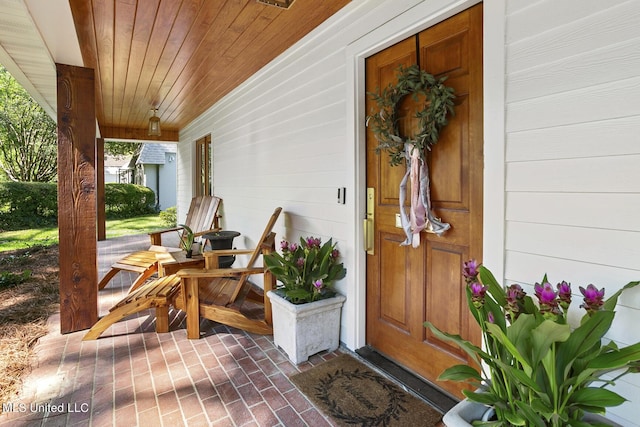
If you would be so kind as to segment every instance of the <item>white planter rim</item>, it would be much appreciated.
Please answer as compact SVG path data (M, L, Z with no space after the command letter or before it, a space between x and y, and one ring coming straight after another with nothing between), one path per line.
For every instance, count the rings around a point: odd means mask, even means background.
M272 302L283 306L290 311L299 313L305 311L312 311L315 309L322 309L329 305L342 305L347 298L337 292L335 296L307 303L297 304L292 303L273 290L269 290L267 295Z

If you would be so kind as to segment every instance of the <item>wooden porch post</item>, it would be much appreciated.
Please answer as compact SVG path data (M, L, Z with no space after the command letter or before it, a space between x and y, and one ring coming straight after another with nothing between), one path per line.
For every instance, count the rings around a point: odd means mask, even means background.
M96 175L97 197L97 240L102 241L106 239L106 224L105 201L104 156L104 138L97 138L96 155Z
M60 287L60 322L61 334L89 328L97 321L97 266L96 213L96 138L95 115L94 75L93 69L56 64L57 78L58 165L58 208Z

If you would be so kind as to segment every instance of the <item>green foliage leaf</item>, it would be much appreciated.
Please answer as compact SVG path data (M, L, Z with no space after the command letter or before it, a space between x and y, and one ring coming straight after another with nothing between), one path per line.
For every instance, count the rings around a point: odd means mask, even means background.
M499 284L490 270L483 266L480 266L479 271L479 276L481 283L489 287L489 293L501 307L504 307L507 303L503 288Z
M569 401L572 405L595 407L599 407L601 408L620 405L626 401L625 399L618 394L610 390L602 388L596 388L591 387L579 389L571 394Z
M191 250L194 242L195 237L193 231L190 227L185 224L178 224L183 230L180 236L180 244L183 250L187 251L187 252Z
M425 160L426 151L430 150L430 146L438 142L440 130L447 124L446 116L454 113L454 105L453 101L455 97L453 88L447 87L443 83L446 78L437 79L433 76L420 69L418 65L413 65L409 67L399 66L396 85L389 85L380 91L367 94L378 104L378 110L372 112L366 119L366 125L371 129L379 143L375 153L386 152L390 155L389 163L393 166L401 164L405 158L405 144L410 143L414 144L419 151L421 159ZM415 135L401 136L398 125L397 114L398 103L407 95L411 95L413 99L417 102L420 96L425 96L425 108L414 115L419 120L420 132Z
M142 148L143 144L131 142L110 141L106 141L104 145L104 153L114 156L138 156Z
M442 372L438 378L438 380L447 380L459 382L473 381L478 383L482 380L481 376L478 371L467 365L456 365L449 368Z
M540 387L534 380L530 375L528 375L522 370L518 367L512 366L500 360L495 360L495 365L501 369L504 373L513 383L525 386L529 388L535 392L540 392L542 391Z
M545 427L545 424L535 412L527 405L523 402L519 401L514 402L518 407L519 412L504 412L505 417L509 423L516 426L520 426L527 425L527 420L534 426L541 427Z
M264 257L264 264L272 273L281 284L278 287L278 293L291 302L296 304L300 304L334 296L336 292L332 289L335 281L343 279L347 275L343 263L338 263L337 258L338 252L332 239L321 245L320 239L310 237L306 238L301 237L298 245L293 245L284 240L282 253L274 252ZM319 289L314 284L322 281Z
M560 324L550 320L545 320L536 328L532 330L532 364L534 365L543 359L551 348L552 345L558 342L563 342L567 340L571 334L571 330L569 324Z
M58 214L57 195L57 183L17 182L0 182L0 229L5 231L45 227L56 227Z
M567 321L567 309L559 300L559 313L543 312L531 297L519 295L507 306L507 294L489 270L480 265L477 278L488 288L484 299L473 298L470 289L466 287L467 302L470 310L483 332L483 347L479 348L456 335L440 331L432 323L424 322L437 338L455 343L475 361L481 360L483 370L488 368L489 376L479 375L468 368L457 366L445 370L439 379L464 381L479 388L478 392L462 391L469 400L495 407L498 418L497 425L525 425L529 426L564 425L578 426L591 425L580 420L584 412L603 413L607 407L619 405L625 401L623 397L605 388L627 373L640 372L640 342L621 349L613 342L602 343L613 321L616 302L623 291L637 286L640 282L631 282L604 302L602 309L585 316L578 327L573 331ZM617 370L613 379L604 379L601 375ZM518 316L511 320L511 307L517 307ZM542 282L548 282L546 274ZM473 424L482 425L487 423L479 422ZM505 320L508 311L509 319ZM595 384L602 387L589 386Z
M530 349L531 345L532 331L537 325L535 317L529 314L521 314L511 325L506 331L507 338L511 341L521 354L529 354L531 353Z
M634 281L627 284L615 293L606 300L603 306L603 310L608 310L613 311L617 303L619 297L624 290L630 289L640 284L640 281Z
M177 209L174 205L164 210L159 213L159 217L162 221L165 227L175 227L177 224Z
M495 405L499 400L496 396L491 393L483 392L474 392L467 390L463 390L463 394L471 401L491 406Z
M604 335L608 330L614 318L614 312L610 311L598 311L585 322L573 331L568 339L563 343L558 345L558 369L564 372L570 368L572 361L586 352L593 348L593 346L599 343Z
M526 359L518 350L514 345L507 337L504 333L500 328L493 324L487 324L487 329L498 342L504 346L504 347L520 364L525 373L529 375L532 373L532 367Z
M427 321L428 322L424 322L424 326L429 328L435 336L442 340L453 342L457 345L464 351L478 364L480 363L480 358L489 358L489 355L487 354L481 349L468 341L463 339L460 335L455 335L444 332L435 327L432 323Z
M125 218L156 213L156 197L154 192L149 188L141 185L117 183L107 183L105 186L105 210L107 218L111 219L116 218Z
M25 270L21 273L13 273L5 271L0 271L0 290L12 287L19 284L26 282L31 276L31 270Z
M610 351L600 355L591 360L588 364L588 368L593 369L617 369L626 366L631 362L640 363L640 343L636 343L636 344L623 348L617 351Z
M55 181L57 174L57 125L28 93L8 72L4 67L0 65L0 167L10 180L21 182L50 182Z

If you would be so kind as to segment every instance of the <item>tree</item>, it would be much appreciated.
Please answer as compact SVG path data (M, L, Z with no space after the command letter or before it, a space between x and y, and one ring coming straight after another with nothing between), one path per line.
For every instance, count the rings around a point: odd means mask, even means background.
M105 141L105 154L116 156L135 156L139 155L142 147L141 143L130 142L114 141Z
M0 167L10 180L25 182L47 182L54 181L57 177L57 135L56 124L27 92L9 73L4 67L0 65Z

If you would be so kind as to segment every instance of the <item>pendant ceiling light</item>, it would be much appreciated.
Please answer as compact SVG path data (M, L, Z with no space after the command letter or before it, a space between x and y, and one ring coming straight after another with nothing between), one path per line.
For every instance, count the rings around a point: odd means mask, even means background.
M157 109L154 108L152 111L153 111L153 116L149 118L148 131L148 135L151 136L161 136L160 119L156 115Z
M284 9L288 9L292 4L295 0L257 0L258 4L259 3L276 6Z

